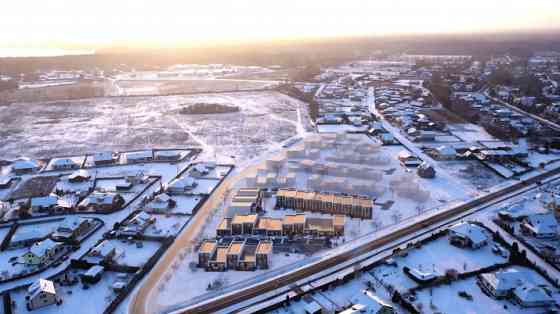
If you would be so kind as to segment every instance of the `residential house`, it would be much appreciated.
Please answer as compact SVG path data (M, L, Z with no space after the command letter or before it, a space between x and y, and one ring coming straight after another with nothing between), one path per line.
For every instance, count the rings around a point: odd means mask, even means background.
M111 262L118 257L119 253L113 244L108 240L104 240L98 244L88 252L86 259L89 261L92 261L98 264L103 263L107 263Z
M256 250L256 266L260 269L267 269L270 267L271 263L271 258L273 246L273 242L268 240L261 240L258 244Z
M254 234L272 237L277 236L282 236L282 219L278 218L264 217L260 217L257 226L254 231Z
M95 223L93 219L89 218L85 218L74 216L70 216L65 218L63 222L59 225L55 231L51 236L52 239L56 241L73 241L78 239L86 234L90 230L94 227Z
M130 236L134 236L143 234L146 229L151 225L155 223L156 218L145 212L141 211L130 219L124 223L118 231L119 235Z
M136 163L140 163L149 162L153 160L153 151L151 150L145 150L147 151L142 151L130 152L124 153L124 158L125 162L129 164Z
M74 172L70 175L68 177L68 181L72 183L77 183L89 181L91 179L91 175L88 170L82 169L81 169Z
M222 237L231 236L232 234L232 225L231 227L232 218L226 217L222 219L216 230L216 233L218 237Z
M52 170L69 170L76 169L80 168L80 165L78 164L73 160L69 158L56 158L52 160L51 159L50 166Z
M231 223L232 231L232 235L240 235L244 234L248 235L252 234L257 224L258 218L257 214L251 214L243 215L235 214L233 218Z
M99 265L95 265L91 267L88 270L80 276L82 283L87 284L94 284L100 281L102 275L105 269L103 266Z
M493 297L498 299L505 298L509 297L514 289L524 283L526 279L526 274L514 268L508 268L508 269L501 271L489 273L485 273L481 274L477 277L477 284L488 294Z
M93 157L94 163L97 166L114 164L115 163L117 158L114 156L113 152L107 151L103 151L105 152L96 152Z
M40 166L38 162L37 161L26 158L22 158L14 161L11 166L12 167L12 171L17 175L22 175L34 173L40 170Z
M208 262L208 266L206 270L209 271L226 271L227 269L227 254L229 247L230 246L217 246L214 252L214 253Z
M144 210L148 212L157 213L166 213L170 212L170 210L176 207L176 202L172 197L165 193L161 193L163 194L158 194L153 200L146 205L145 204Z
M201 245L198 252L198 267L204 268L208 268L209 262L212 257L214 255L217 248L217 241L213 240L204 240Z
M466 247L474 249L480 248L488 243L488 237L486 234L484 229L478 225L467 222L461 222L449 228L449 240L451 244L457 245L462 247Z
M49 196L35 197L31 198L30 206L32 211L35 212L43 212L48 211L52 209L57 205L58 201L58 197L55 195L47 195Z
M536 286L531 283L526 283L514 289L512 293L513 299L515 301L522 307L526 308L539 307L544 307L553 306L555 303L554 299L540 286Z
M417 171L418 176L422 178L430 179L435 178L436 174L435 168L433 166L426 162L422 162L418 168Z
M548 213L542 213L530 215L526 217L523 221L520 226L522 231L523 232L537 238L553 238L557 237L558 233L558 223L554 214L552 212Z
M57 292L55 288L54 282L49 280L44 279L40 279L28 287L26 296L25 297L27 310L31 311L47 306L54 304L60 305L62 302L62 298L58 296Z
M30 265L36 265L47 264L54 261L54 259L58 253L63 249L61 244L50 239L47 239L42 241L34 243L30 248L28 252L23 255L23 260L25 264Z
M119 194L108 193L94 192L87 197L81 202L77 205L79 210L85 210L105 212L110 212L121 209L125 202L124 198Z
M198 184L195 179L189 176L185 176L187 177L178 178L173 180L167 187L166 191L170 194L187 194L191 192Z
M177 161L181 159L183 155L183 153L179 150L159 150L154 152L154 159L160 161Z
M349 308L339 313L344 314L361 313L384 314L395 314L396 312L394 308L390 304L383 300L372 292L368 290L362 290L362 295L357 295L352 298L352 303L355 303Z

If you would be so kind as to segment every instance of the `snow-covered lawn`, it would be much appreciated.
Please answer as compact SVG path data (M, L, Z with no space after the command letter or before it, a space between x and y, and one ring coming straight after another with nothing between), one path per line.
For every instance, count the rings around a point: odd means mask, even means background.
M19 225L11 239L11 243L12 242L24 241L28 239L39 238L45 237L54 232L63 220L62 218L53 221Z
M60 306L54 305L44 307L38 310L28 311L25 305L25 298L26 292L24 288L11 293L12 300L16 303L14 310L14 314L26 313L55 314L65 313L72 314L78 313L87 314L95 314L102 313L111 301L118 295L113 291L111 286L117 281L126 282L130 281L130 275L124 277L118 273L105 271L102 276L99 282L95 284L90 284L88 289L84 289L81 283L76 284L72 286L60 286L55 283L55 288L59 296L63 298L63 302ZM73 273L77 276L85 271L73 270Z
M488 245L476 250L459 248L449 244L448 236L444 236L420 247L410 250L407 256L403 257L393 257L398 266L384 265L375 268L372 272L378 279L391 285L400 291L406 290L418 285L403 273L404 266L424 272L430 272L439 275L444 275L446 270L453 269L459 272L473 271L499 263L507 262L506 258L494 254L491 249L494 244L491 240Z
M190 219L190 216L178 215L167 216L165 215L154 215L156 222L148 227L145 231L145 236L163 236L176 235L184 224Z
M137 241L132 242L128 241L120 240L111 240L111 244L113 244L117 250L119 250L123 253L114 261L119 265L134 266L141 266L145 264L148 260L157 250L161 245L161 243L154 241L140 241L142 248L137 247Z
M173 198L176 202L176 207L171 210L171 213L175 213L192 215L194 210L197 205L202 199L202 197L197 195L173 195Z
M220 179L202 178L196 178L195 180L197 184L195 188L190 191L194 194L210 194L215 187L220 183Z
M453 284L440 286L432 289L425 289L417 292L417 300L415 304L422 303L422 313L452 313L460 314L489 313L504 314L508 313L517 314L526 314L543 313L543 308L523 308L507 300L496 300L486 295L479 287L476 283L476 278L472 277L471 278L451 283ZM473 296L472 302L458 295L462 290ZM540 277L540 276L530 269L525 269L534 275Z

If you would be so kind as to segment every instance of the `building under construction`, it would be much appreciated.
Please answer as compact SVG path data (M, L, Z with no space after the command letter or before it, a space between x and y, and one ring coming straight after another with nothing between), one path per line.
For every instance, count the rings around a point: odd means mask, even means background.
M311 191L301 191L293 189L279 189L276 198L276 208L287 208L304 211L318 212L336 215L345 215L353 218L370 219L372 218L373 199L365 196L349 195L329 193L323 193Z
M335 215L332 217L308 217L302 212L297 214L288 214L281 218L261 217L255 214L251 214L243 215L237 214L232 218L227 217L223 219L216 229L216 233L218 237L240 236L244 235L249 236L253 235L270 237L289 236L299 236L332 237L344 235L345 216L341 215Z

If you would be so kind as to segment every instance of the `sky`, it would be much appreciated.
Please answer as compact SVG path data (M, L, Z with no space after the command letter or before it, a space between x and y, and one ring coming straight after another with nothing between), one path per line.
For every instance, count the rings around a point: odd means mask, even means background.
M259 40L372 35L461 33L530 30L560 29L560 0L554 0L389 0L211 0L4 0L0 14L0 47L25 48L60 47L71 44L86 47L95 47L122 44L173 46L197 45L203 43L238 42Z

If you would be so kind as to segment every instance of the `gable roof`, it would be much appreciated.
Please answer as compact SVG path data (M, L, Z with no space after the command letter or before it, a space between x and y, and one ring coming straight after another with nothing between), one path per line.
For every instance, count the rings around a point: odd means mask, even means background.
M40 279L28 287L28 293L32 299L42 292L50 294L56 294L56 292L53 281L48 280L44 279Z
M453 226L449 229L456 234L470 239L474 244L483 243L481 242L487 241L488 238L483 228L477 225L470 223L466 222L462 222Z

